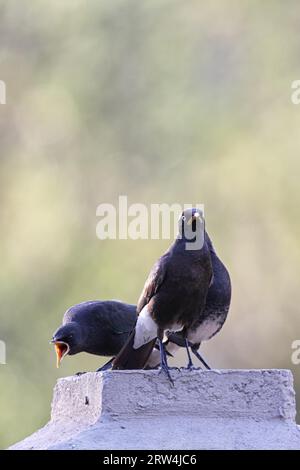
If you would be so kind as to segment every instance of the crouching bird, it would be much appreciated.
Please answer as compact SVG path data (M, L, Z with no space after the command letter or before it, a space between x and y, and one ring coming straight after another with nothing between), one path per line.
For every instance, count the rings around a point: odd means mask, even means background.
M136 306L118 301L109 300L107 301L86 301L71 307L65 312L62 324L53 335L51 342L55 347L57 358L57 368L65 355L74 355L81 352L85 352L102 356L115 356L121 349L124 345L136 322Z
M149 275L137 305L137 321L134 329L125 345L114 360L112 369L137 369L145 366L157 339L159 343L160 353L160 366L166 373L171 382L163 340L165 331L176 331L184 329L185 333L197 320L205 305L208 289L212 279L212 268L209 248L204 240L205 228L205 223L203 214L201 210L193 208L184 211L179 220L179 234L167 252L156 262ZM185 344L189 355L188 343L184 335Z
M199 316L196 322L190 327L186 333L186 338L193 353L204 365L207 369L211 369L198 351L202 342L210 339L220 331L227 317L229 311L231 299L231 282L229 272L224 264L218 256L206 231L205 236L205 242L209 249L211 258L213 273L213 278L207 294L205 306L203 310L199 311ZM184 331L178 332L166 332L167 339L164 344L167 354L173 355L182 347L186 347ZM157 344L149 357L147 364L147 368L153 368L158 366L160 362L160 356ZM188 368L192 365L189 359Z

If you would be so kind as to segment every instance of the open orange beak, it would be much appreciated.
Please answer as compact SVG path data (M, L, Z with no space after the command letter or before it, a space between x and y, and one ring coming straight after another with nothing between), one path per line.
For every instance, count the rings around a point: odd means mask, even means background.
M60 364L63 359L68 353L70 349L69 345L66 343L62 341L56 341L55 343L54 341L55 350L57 358L57 368L59 368Z

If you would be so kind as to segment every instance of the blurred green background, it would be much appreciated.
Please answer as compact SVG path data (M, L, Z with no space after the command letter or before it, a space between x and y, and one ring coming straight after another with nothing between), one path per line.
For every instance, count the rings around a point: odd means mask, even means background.
M125 0L51 0L0 1L0 78L7 84L7 105L0 105L1 161L0 184L1 205L0 338L7 343L7 365L0 365L0 447L5 447L29 435L48 420L53 387L57 378L100 366L104 359L83 354L65 360L58 371L55 366L55 354L48 342L67 307L84 300L116 298L135 303L154 260L168 247L169 241L101 241L96 238L96 207L103 202L117 203L119 194L127 195L130 203L205 203L208 230L220 255L230 270L233 286L232 309L222 332L202 348L208 361L218 368L292 368L300 400L300 367L291 364L291 341L300 338L300 290L299 151L300 107L291 103L291 82L300 78L300 3L295 0L241 1ZM185 364L184 352L178 363Z

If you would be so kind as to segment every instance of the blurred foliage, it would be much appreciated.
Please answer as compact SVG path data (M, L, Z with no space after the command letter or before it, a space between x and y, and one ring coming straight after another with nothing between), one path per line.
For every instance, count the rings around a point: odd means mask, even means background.
M230 269L233 285L233 298L230 316L221 333L202 349L210 363L219 368L292 368L300 394L299 367L291 365L291 342L300 336L299 304L300 300L299 143L300 107L291 104L291 82L299 77L299 36L300 6L298 1L214 0L207 2L172 0L97 0L0 1L0 78L7 84L7 104L0 107L1 159L0 186L1 295L0 338L7 343L7 366L0 366L0 446L5 447L31 433L48 420L53 386L58 377L96 368L105 360L83 354L64 361L60 370L56 371L54 352L48 342L67 307L83 300L115 298L136 302L151 264L168 246L168 241L99 241L96 237L96 206L102 202L116 203L120 194L128 195L129 203L205 203L208 228L217 250Z

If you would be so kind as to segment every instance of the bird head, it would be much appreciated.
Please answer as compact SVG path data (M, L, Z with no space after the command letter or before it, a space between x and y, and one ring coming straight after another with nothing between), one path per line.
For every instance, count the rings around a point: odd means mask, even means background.
M80 347L82 334L80 327L77 323L73 322L65 324L58 328L54 334L50 343L54 344L55 349L57 358L57 368L65 356L75 354L82 351Z
M178 222L179 226L179 234L183 237L187 238L188 240L192 240L195 236L196 232L200 231L201 229L204 231L205 222L204 219L204 214L202 209L196 208L188 208L183 211L180 217ZM194 234L194 236L191 235Z

